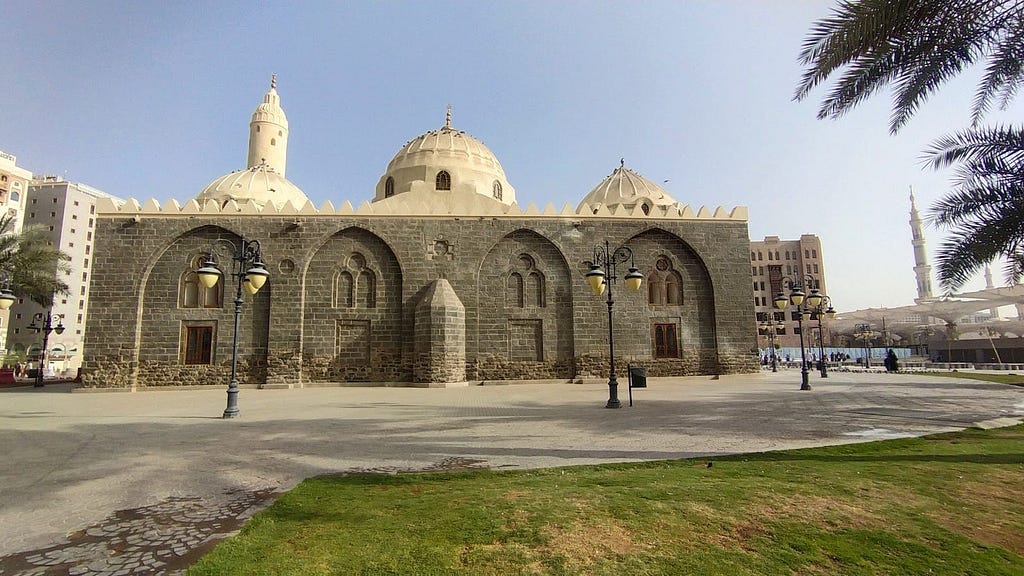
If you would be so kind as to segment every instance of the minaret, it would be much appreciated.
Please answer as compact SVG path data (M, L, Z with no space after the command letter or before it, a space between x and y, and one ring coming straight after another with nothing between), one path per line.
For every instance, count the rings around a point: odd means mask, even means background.
M931 266L928 265L925 241L923 234L922 222L917 209L913 192L911 187L910 196L911 209L910 214L910 224L912 232L912 241L915 261L914 272L917 280L918 302L932 297L931 272Z
M993 289L994 285L992 280L992 276L990 268L988 264L986 264L984 270L985 289ZM990 314L992 319L999 319L999 311L997 307L995 307L990 309Z
M286 157L288 134L288 123L276 89L276 73L272 77L269 91L264 96L263 101L256 109L252 116L250 127L247 168L252 168L264 163L284 178L286 171Z

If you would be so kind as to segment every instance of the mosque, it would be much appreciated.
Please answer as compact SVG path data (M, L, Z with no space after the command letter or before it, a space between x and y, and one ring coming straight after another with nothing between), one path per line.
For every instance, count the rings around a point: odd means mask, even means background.
M227 383L235 350L242 386L294 387L366 382L383 385L438 386L514 380L569 380L609 376L609 309L613 309L615 360L645 366L649 375L710 375L758 370L749 273L746 207L693 210L621 163L574 207L519 207L515 190L495 155L479 140L453 126L450 109L443 125L407 141L385 167L371 200L355 208L347 201L316 206L286 176L289 128L274 79L250 121L247 167L212 180L193 200L99 202L82 375L84 387L130 388ZM587 274L606 243L612 252L624 245L632 254L610 270L615 307L588 287ZM232 272L238 255L265 266L267 282L252 296ZM196 274L211 257L223 276L210 288ZM644 275L640 290L628 290L622 277L632 267Z

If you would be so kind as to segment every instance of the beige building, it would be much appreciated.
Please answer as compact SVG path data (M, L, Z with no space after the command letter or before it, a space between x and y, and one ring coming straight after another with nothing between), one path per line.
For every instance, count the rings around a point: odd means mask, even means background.
M83 184L69 182L55 176L46 176L30 181L25 199L23 221L25 226L38 225L45 226L50 230L52 243L70 256L71 271L62 279L69 287L69 294L57 296L51 310L54 317L53 325L57 325L56 315L62 315L63 334L51 333L48 340L48 362L56 374L73 375L81 363L84 328L88 311L88 291L96 218L96 201L102 197L120 204L121 200L101 191ZM10 310L10 319L6 332L10 351L37 354L42 344L42 333L28 328L36 313L46 314L47 310L35 303L25 299L19 299Z
M12 219L8 232L16 232L21 229L23 217L23 204L32 176L30 171L17 166L16 157L0 150L0 214L9 215ZM0 315L0 350L7 350L7 328L9 324L10 310L1 310Z
M763 241L750 241L750 260L756 320L757 325L771 318L783 326L777 329L776 343L783 347L798 347L800 343L796 308L790 305L781 311L774 307L773 299L778 292L790 293L790 283L801 285L806 293L815 288L827 296L827 291L820 238L812 234L802 234L799 240L782 240L777 236L766 236ZM817 320L804 323L805 334L817 341ZM765 334L759 334L759 347L767 347L767 340ZM825 323L825 344L829 342L828 327Z

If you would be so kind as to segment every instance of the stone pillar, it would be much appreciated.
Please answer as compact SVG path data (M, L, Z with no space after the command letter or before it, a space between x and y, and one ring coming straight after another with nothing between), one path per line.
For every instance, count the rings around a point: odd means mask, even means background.
M436 383L464 382L466 378L465 362L466 354L465 309L449 282L443 278L435 281L427 289L415 309L415 347L414 378L415 382Z

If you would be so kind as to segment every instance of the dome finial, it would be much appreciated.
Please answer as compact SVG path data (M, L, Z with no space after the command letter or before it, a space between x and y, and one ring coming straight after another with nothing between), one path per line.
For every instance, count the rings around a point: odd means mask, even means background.
M624 157L622 158L620 158L620 168L624 168Z
M445 129L451 130L452 128L451 124L452 114L452 107L449 102L447 106L446 112Z
M271 90L272 90L276 89L276 73L274 73L273 72L270 86Z

